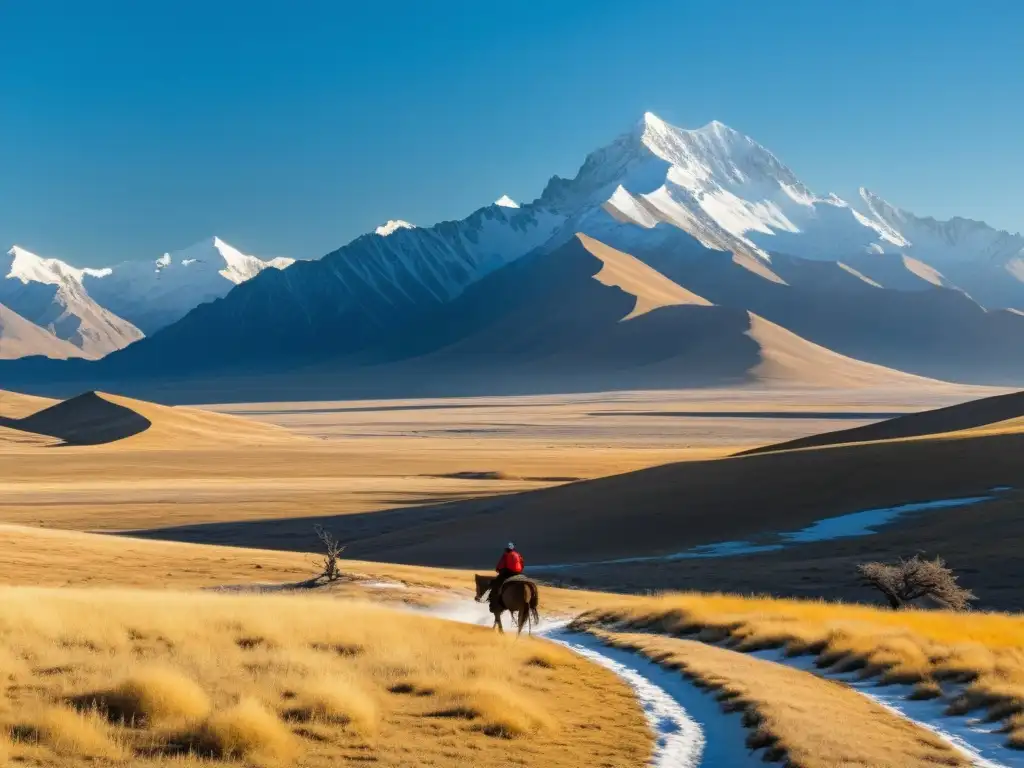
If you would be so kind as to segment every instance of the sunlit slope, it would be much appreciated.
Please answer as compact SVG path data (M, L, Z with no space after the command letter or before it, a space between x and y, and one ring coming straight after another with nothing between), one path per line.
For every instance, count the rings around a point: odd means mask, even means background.
M748 450L745 454L853 443L935 436L957 436L952 433L971 432L975 434L986 433L1014 432L1024 428L1024 392L1014 392L890 419L874 424L816 435Z
M20 418L0 417L0 427L5 427L9 433L17 432L51 437L71 445L115 444L135 448L181 448L235 443L250 445L298 441L302 439L283 429L237 417L190 408L170 407L105 393L89 392ZM23 412L25 402L19 395L14 406Z

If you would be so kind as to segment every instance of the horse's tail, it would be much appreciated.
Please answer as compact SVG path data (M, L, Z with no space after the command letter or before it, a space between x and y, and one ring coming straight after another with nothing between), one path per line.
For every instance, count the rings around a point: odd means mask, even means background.
M533 624L539 624L538 603L539 605L539 589L535 583L530 586L532 586L532 593L528 605L528 607Z

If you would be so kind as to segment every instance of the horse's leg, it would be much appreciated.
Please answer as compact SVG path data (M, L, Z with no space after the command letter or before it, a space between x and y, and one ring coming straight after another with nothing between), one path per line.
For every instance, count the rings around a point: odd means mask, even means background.
M528 607L524 605L519 612L517 634L517 638L521 636L522 629L527 622L529 617L529 612Z
M495 618L495 622L499 633L504 634L503 624L502 623L501 616L502 610L494 613Z

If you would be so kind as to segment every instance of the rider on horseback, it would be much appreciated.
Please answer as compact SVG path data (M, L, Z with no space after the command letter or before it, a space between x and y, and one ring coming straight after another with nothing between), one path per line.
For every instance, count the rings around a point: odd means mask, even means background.
M500 598L502 586L508 578L523 573L524 563L522 556L516 549L513 543L509 541L496 566L497 577L492 581L490 589L490 600L492 604L497 603Z

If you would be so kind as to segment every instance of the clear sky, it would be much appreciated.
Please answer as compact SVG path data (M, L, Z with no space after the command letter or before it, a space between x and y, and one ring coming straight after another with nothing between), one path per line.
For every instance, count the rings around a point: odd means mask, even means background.
M839 0L793 1L633 0L456 1L438 0L0 0L0 240L86 266L158 256L214 234L257 256L318 257L392 217L423 224L462 216L506 193L518 200L534 199L552 174L573 175L586 153L627 130L649 109L675 125L695 127L717 118L768 146L815 191L847 193L861 184L918 214L970 216L1013 231L1024 230L1024 3L1014 0Z

